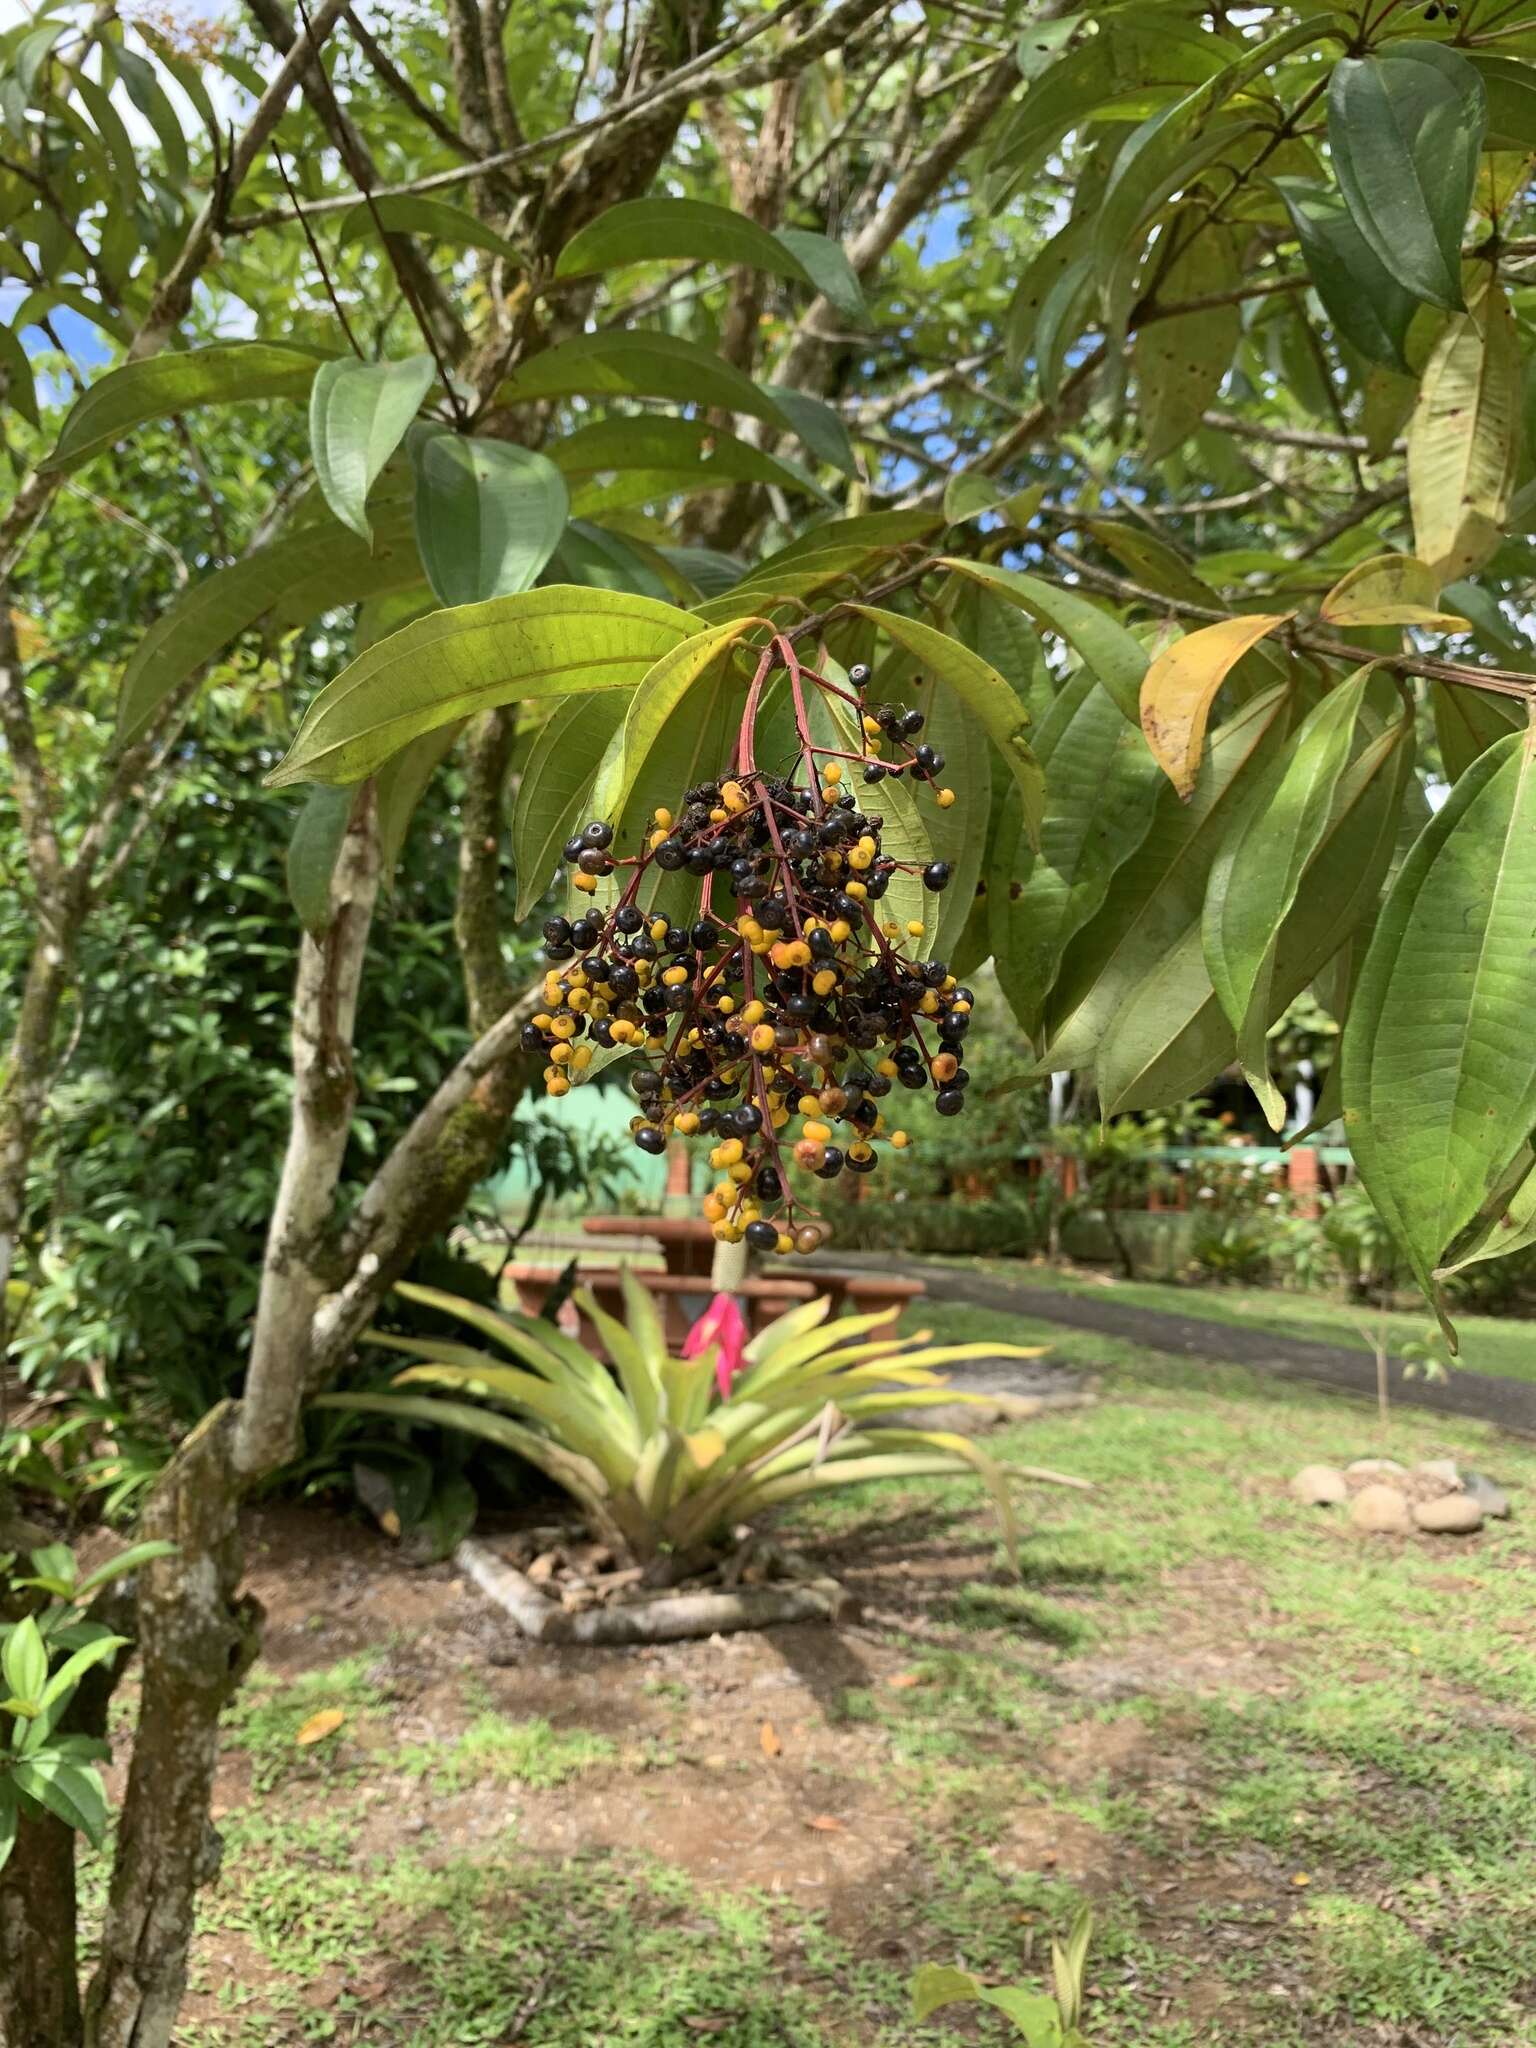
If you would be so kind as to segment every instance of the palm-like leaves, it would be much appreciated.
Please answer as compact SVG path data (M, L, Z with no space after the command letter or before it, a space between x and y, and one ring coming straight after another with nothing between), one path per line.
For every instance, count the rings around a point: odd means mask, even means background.
M756 1335L725 1398L717 1390L712 1349L691 1360L670 1355L658 1312L639 1281L624 1273L625 1320L608 1315L587 1295L579 1298L614 1362L611 1372L578 1343L545 1322L493 1311L437 1290L402 1284L402 1296L457 1318L493 1342L494 1351L444 1339L373 1332L369 1341L412 1357L389 1393L323 1395L318 1405L352 1408L466 1431L523 1456L574 1498L596 1531L643 1563L663 1550L686 1553L773 1505L831 1487L865 1481L974 1473L987 1484L1011 1553L1016 1537L1009 1472L964 1435L882 1422L891 1412L973 1399L951 1389L936 1368L980 1357L1037 1357L1040 1348L983 1343L936 1346L877 1333L890 1313L857 1315L829 1323L826 1297L795 1307Z

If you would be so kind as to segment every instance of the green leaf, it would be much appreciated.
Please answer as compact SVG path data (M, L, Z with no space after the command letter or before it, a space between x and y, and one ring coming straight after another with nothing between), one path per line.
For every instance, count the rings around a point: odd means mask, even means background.
M1144 441L1142 458L1153 462L1172 452L1202 424L1204 411L1214 402L1242 333L1241 309L1236 305L1203 307L1199 312L1146 322L1138 329L1132 349ZM1242 274L1236 237L1231 230L1206 226L1194 232L1162 277L1158 287L1158 301L1172 305L1216 295L1239 284ZM1169 234L1180 237L1190 216L1177 212L1169 225Z
M1371 671L1367 668L1331 690L1305 719L1287 756L1278 764L1226 840L1212 868L1203 915L1204 956L1213 987L1237 1035L1239 1060L1273 1130L1283 1129L1287 1104L1269 1074L1265 1046L1279 929L1295 903L1303 875L1325 834L1339 781L1347 763Z
M661 492L706 489L742 481L774 483L789 491L821 493L804 471L707 422L659 416L639 416L596 421L550 444L547 453L572 486L608 472L651 472L662 483ZM646 496L662 494L652 489Z
M312 382L309 415L310 437L317 479L327 503L341 523L371 543L372 533L365 506L370 489L405 434L435 378L435 365L429 353L397 361L368 364L345 357L323 364Z
M777 238L823 297L848 321L862 325L868 322L868 310L860 282L841 243L819 232L795 228L783 228L777 231Z
M65 1700L90 1669L103 1662L128 1645L130 1638L113 1634L103 1634L74 1652L51 1675L40 1697L40 1703L45 1711Z
M1040 767L1025 735L1030 717L1014 691L988 663L947 634L897 613L866 605L851 605L848 609L872 622L891 639L910 650L931 674L943 680L994 743L1019 788L1027 834L1032 844L1038 844L1044 794Z
M982 1998L984 1988L979 1979L970 1973L945 1965L925 1964L917 1970L912 1978L913 2016L919 2023L944 2006L959 2003L976 2003Z
M398 863L414 812L438 767L447 756L463 730L463 721L456 721L425 733L394 754L376 774L375 793L382 873L389 878Z
M70 470L124 438L138 425L205 405L274 397L303 397L326 356L297 344L241 340L122 364L96 381L69 411L57 445L40 466L46 473Z
M33 375L29 358L14 326L0 323L0 369L5 376L4 401L18 411L34 428L40 424Z
M318 943L330 921L331 878L344 841L356 794L354 787L321 787L310 790L295 824L285 861L289 898L304 930Z
M622 721L629 698L624 690L612 690L556 704L534 740L520 778L510 829L518 887L514 916L518 922L529 915L557 872L562 843L592 812L589 795L599 761Z
M370 648L316 695L288 754L267 782L273 788L311 780L340 785L362 780L413 738L445 723L508 702L634 687L663 654L698 630L696 617L650 599L623 593L556 585L433 614Z
M1172 600L1212 609L1220 608L1220 594L1172 545L1141 527L1106 519L1086 519L1082 525L1112 553L1138 584Z
M982 588L1016 605L1068 642L1104 685L1127 719L1139 725L1140 690L1149 659L1137 640L1101 608L1081 596L1028 575L990 564L971 563L955 558L941 558L944 565L980 584Z
M628 201L609 207L573 237L561 251L554 270L557 278L584 275L648 261L704 261L724 266L748 267L804 283L823 294L848 318L864 317L863 297L842 248L821 235L792 229L775 232L731 208L696 199L657 196Z
M1369 361L1407 372L1406 345L1408 329L1421 301L1388 271L1364 237L1339 195L1327 188L1301 180L1281 179L1275 181L1289 212L1312 281L1328 317L1339 334Z
M164 1539L155 1539L130 1545L80 1579L75 1589L76 1599L87 1598L105 1584L140 1569L146 1564L175 1553L178 1547L174 1542Z
M981 1995L982 2001L1005 2014L1023 2036L1027 2048L1061 2048L1062 2035L1055 1998L1049 1994L1027 1991L1020 1987L1006 1986L986 1990Z
M754 384L745 374L706 347L680 337L640 330L611 330L574 337L527 359L500 388L499 401L504 404L575 395L602 397L657 397L748 414L792 432L798 431L795 421L776 395Z
M1487 102L1488 122L1484 145L1488 149L1512 149L1529 153L1536 149L1536 67L1525 61L1483 50L1468 50L1462 53L1482 78Z
M764 396L789 421L791 429L811 454L844 475L857 476L858 466L843 418L835 409L816 396L784 386L770 384L760 387Z
M1142 739L1089 670L1084 667L1065 683L1042 723L1037 745L1047 787L1040 851L1024 873L1007 878L1023 884L1018 896L998 892L993 914L1007 918L1010 930L998 945L1000 978L1006 997L1026 1032L1034 1036L1065 948L1101 906L1116 872L1138 850L1149 831L1164 782Z
M1481 1211L1510 1159L1536 1123L1536 946L1536 781L1531 730L1499 740L1468 768L1419 837L1390 891L1363 967L1342 1043L1345 1122L1361 1178L1427 1291L1446 1251Z
M1461 239L1474 191L1488 113L1481 75L1465 58L1440 44L1414 41L1394 43L1380 54L1340 59L1332 72L1328 98L1328 136L1333 165L1352 219L1385 271L1419 299L1452 310L1462 309Z
M1444 632L1467 631L1468 621L1439 607L1440 583L1431 570L1414 556L1395 553L1368 559L1349 570L1322 600L1318 615L1323 622L1347 626L1411 625Z
M591 796L595 816L617 823L650 751L665 726L680 713L685 697L716 660L739 641L752 620L738 619L696 633L660 657L642 679L629 703L621 730L608 749Z
M1524 718L1519 700L1500 697L1478 689L1432 682L1430 688L1434 723L1446 779L1454 784L1491 745L1523 726Z
M1290 692L1282 686L1255 697L1210 737L1191 800L1183 803L1170 785L1160 794L1151 828L1133 859L1119 865L1100 909L1066 947L1058 975L1046 1001L1039 1049L1042 1062L1057 1070L1089 1066L1115 1017L1144 980L1186 934L1198 932L1207 879L1220 842L1255 781L1283 741Z
M0 1871L5 1868L15 1844L19 1817L19 1813L14 1791L7 1777L0 1775Z
M105 1792L97 1771L53 1749L44 1749L12 1761L10 1776L16 1788L73 1829L84 1834L93 1845L99 1848L108 1816Z
M435 594L445 607L473 605L528 590L548 562L562 534L569 511L563 476L545 456L510 442L465 438L443 431L418 435L411 450L416 469L415 530L420 557Z
M344 214L336 247L343 248L380 232L405 234L477 248L521 262L521 255L515 245L476 218L471 212L429 195L397 193L358 203Z
M1408 435L1408 481L1417 555L1442 584L1483 566L1499 543L1509 506L1523 438L1522 411L1523 368L1515 320L1492 265L1477 264L1467 311L1448 322L1426 365Z
M23 1701L35 1703L40 1701L48 1677L48 1653L36 1620L28 1614L10 1628L0 1649L0 1675L12 1695Z
M672 598L673 588L653 564L654 556L622 537L583 520L573 519L567 525L549 563L548 580L635 592L666 600Z
M1008 493L989 476L975 470L960 470L952 473L947 479L943 495L945 521L951 525L962 523L984 512L996 510Z
M283 623L298 624L337 606L418 583L421 571L408 510L382 516L371 548L331 522L269 545L188 587L160 616L133 653L123 673L118 706L118 739L126 744L143 732L164 700L237 637L271 612Z

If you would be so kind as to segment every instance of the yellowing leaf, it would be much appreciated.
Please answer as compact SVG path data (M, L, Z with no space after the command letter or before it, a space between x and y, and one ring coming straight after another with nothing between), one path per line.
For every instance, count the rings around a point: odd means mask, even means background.
M760 1746L764 1755L770 1759L778 1757L782 1752L782 1743L770 1721L764 1721L761 1725L759 1735Z
M917 1671L903 1671L891 1675L887 1682L892 1689L910 1689L922 1686L926 1682L923 1674Z
M299 1728L294 1739L297 1746L311 1746L336 1732L342 1725L345 1719L345 1713L339 1708L327 1708L314 1713Z
M1449 320L1425 368L1418 400L1409 429L1407 465L1416 552L1443 584L1485 564L1500 540L1521 447L1522 364L1513 313L1490 268L1484 270L1481 285L1468 286L1468 311Z
M697 1469L702 1471L714 1464L726 1449L726 1440L718 1429L706 1428L685 1438L686 1447Z
M1291 1881L1293 1885L1299 1888L1309 1886L1312 1881L1310 1876L1302 1871L1293 1875Z
M1321 602L1320 617L1328 623L1347 626L1414 625L1442 631L1466 631L1469 622L1459 616L1438 610L1439 581L1424 562L1411 555L1389 554L1362 562L1347 572Z
M1200 629L1174 644L1151 664L1141 685L1140 723L1151 752L1185 801L1193 792L1199 769L1210 711L1224 679L1238 660L1270 632L1295 614L1240 616Z
M812 1817L806 1824L812 1830L822 1832L840 1832L845 1830L846 1824L836 1817L828 1815L819 1815Z

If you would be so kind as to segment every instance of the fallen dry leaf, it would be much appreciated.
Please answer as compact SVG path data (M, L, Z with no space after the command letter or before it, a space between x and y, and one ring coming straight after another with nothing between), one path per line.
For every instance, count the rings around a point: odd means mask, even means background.
M384 1533L394 1540L399 1540L402 1533L402 1524L398 1513L393 1509L386 1509L378 1517L380 1526Z
M1312 1881L1308 1873L1295 1873L1291 1880L1292 1884L1297 1887L1307 1887Z
M303 1723L295 1735L295 1741L298 1746L307 1746L317 1743L335 1732L344 1723L345 1715L341 1709L328 1708L316 1712Z
M759 1735L760 1745L765 1756L771 1758L778 1757L782 1752L782 1743L770 1721L764 1721L761 1726Z
M925 1683L924 1675L916 1671L906 1671L893 1674L886 1681L892 1689L908 1689L918 1687Z
M828 1815L819 1815L810 1819L806 1824L810 1829L825 1832L833 1832L844 1831L846 1824L838 1818Z

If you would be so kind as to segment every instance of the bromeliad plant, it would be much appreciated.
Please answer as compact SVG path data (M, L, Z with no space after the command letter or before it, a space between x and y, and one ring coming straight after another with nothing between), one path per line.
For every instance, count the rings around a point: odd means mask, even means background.
M499 1313L437 1290L402 1284L401 1296L450 1314L492 1341L490 1352L433 1337L373 1331L368 1340L415 1359L383 1394L326 1394L317 1406L358 1408L412 1422L463 1430L528 1459L573 1498L597 1535L641 1564L703 1558L722 1535L773 1506L845 1484L975 1473L991 1493L1010 1555L1017 1541L1011 1491L1019 1479L1055 1476L1006 1468L965 1436L889 1421L896 1411L965 1401L935 1369L980 1356L1038 1357L1040 1347L907 1342L882 1329L890 1314L860 1314L829 1323L827 1297L796 1306L744 1344L719 1302L697 1327L701 1341L672 1356L656 1308L636 1278L624 1273L625 1320L608 1315L587 1293L575 1297L613 1359L613 1373L578 1342L539 1320Z
M0 1716L10 1717L9 1737L0 1748L0 1867L9 1859L21 1817L51 1814L99 1847L107 1817L106 1793L95 1765L110 1754L104 1741L61 1725L86 1674L127 1648L129 1640L90 1616L90 1603L105 1587L175 1547L166 1541L135 1545L83 1577L68 1546L54 1543L29 1552L31 1572L15 1575L16 1556L0 1556L0 1575L18 1595L41 1600L38 1609L0 1626L0 1677L6 1697L0 1700Z

